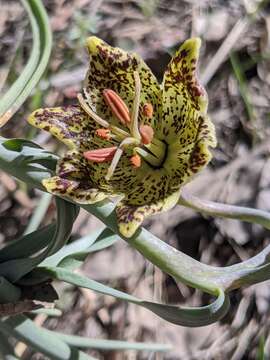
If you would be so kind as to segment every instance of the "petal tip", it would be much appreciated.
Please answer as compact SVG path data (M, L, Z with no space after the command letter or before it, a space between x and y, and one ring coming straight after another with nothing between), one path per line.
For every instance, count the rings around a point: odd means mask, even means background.
M97 53L98 51L98 46L104 44L103 40L95 36L91 36L86 39L86 46L90 54Z
M37 126L37 115L42 111L44 110L40 108L41 109L38 109L34 111L28 116L27 121L29 124L33 126Z
M135 234L139 227L139 224L138 226L134 226L131 224L119 224L119 231L122 236L126 238L130 238Z
M187 39L182 45L182 47L191 48L198 50L200 49L202 41L201 42L201 38L197 37L195 37L193 38Z

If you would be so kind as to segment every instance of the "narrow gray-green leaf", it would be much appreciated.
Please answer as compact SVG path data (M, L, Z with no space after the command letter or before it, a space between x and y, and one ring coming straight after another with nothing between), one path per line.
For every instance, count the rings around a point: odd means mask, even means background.
M9 342L7 337L0 336L0 359L7 360L7 359L11 359L11 356L14 356L14 352L13 348Z
M53 255L45 259L39 266L58 266L61 262L61 266L64 266L62 262L74 259L78 262L78 266L83 262L87 255L91 252L99 250L109 246L120 238L107 228L102 227L96 231L77 240L71 243L66 245Z
M47 178L53 175L53 168L54 170L58 158L56 156L41 148L32 142L21 139L7 139L0 137L0 169L17 178L25 182L30 186L37 187L44 191L44 189L40 182L45 178Z
M51 239L50 243L46 249L41 253L31 258L27 258L15 259L4 262L0 264L0 275L12 282L16 282L33 269L40 263L48 256L58 251L61 247L65 245L70 236L72 230L73 224L78 214L78 207L59 198L56 199L57 211L57 221L54 235Z
M28 234L38 229L48 209L52 199L52 195L48 193L43 193L40 198L36 207L34 210L26 229L24 233L24 234Z
M0 251L0 263L9 260L22 258L29 257L34 254L43 249L49 244L55 232L56 224L51 224L29 234L23 236L9 243L4 247Z
M113 340L95 339L91 339L74 335L68 335L57 332L53 332L57 337L61 339L65 342L70 345L78 348L82 348L99 349L104 351L107 350L130 350L145 351L164 352L172 349L171 345L167 344L162 344L131 342Z
M36 18L33 13L32 9L28 2L24 0L21 0L25 9L27 12L30 22L32 35L33 39L33 43L30 56L23 70L20 75L5 94L1 99L0 108L0 116L4 114L5 112L9 110L16 98L22 91L25 86L31 77L38 63L40 55L40 36L38 23Z
M221 290L217 289L217 299L209 305L201 307L183 307L168 305L147 301L145 301L100 283L63 268L55 267L43 268L43 271L56 279L64 281L77 286L87 288L103 294L112 296L119 299L141 306L150 310L162 318L177 325L195 327L208 325L223 317L227 312L230 306L229 297Z
M14 303L18 301L19 300L21 295L21 289L11 283L6 279L2 276L0 276L0 304L10 303Z
M33 89L37 84L42 76L47 66L51 52L52 42L52 35L47 14L41 0L21 0L28 13L31 24L33 36L33 48L28 62L24 70L16 81L11 87L7 94L2 98L0 106L0 126L3 126L21 106L30 94Z
M53 360L95 360L91 357L66 344L66 343L52 333L50 333L39 327L26 317L22 315L17 315L10 318L5 321L0 321L0 332L4 333L5 335L12 336L19 340L24 342L29 345L34 349L46 355Z

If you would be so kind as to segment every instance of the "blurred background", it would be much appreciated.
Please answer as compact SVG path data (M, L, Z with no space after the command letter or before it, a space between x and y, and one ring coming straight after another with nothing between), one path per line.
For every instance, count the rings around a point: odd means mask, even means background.
M192 36L200 36L202 40L199 75L209 94L209 113L216 127L218 142L211 165L186 186L191 193L205 199L270 210L270 141L270 10L269 1L237 0L166 0L43 0L49 14L54 37L53 52L47 72L30 98L1 131L2 136L28 138L54 152L61 153L64 149L49 135L27 126L26 118L35 108L74 103L88 65L88 60L84 45L86 37L94 34L111 44L140 54L160 81L171 56L183 41ZM127 359L178 359L270 359L270 282L233 292L231 296L232 310L221 322L204 328L192 329L174 326L159 319L148 311L84 289L78 290L69 285L56 284L60 297L57 306L63 310L63 317L51 320L41 315L38 321L47 327L69 333L98 338L172 343L174 349L170 353L154 355L133 352L117 353L88 352L100 359L116 360ZM258 226L231 220L206 218L186 208L178 207L165 214L154 217L146 223L146 227L167 242L200 261L217 266L229 265L253 256L269 242L269 233ZM112 247L90 256L81 271L92 278L140 297L176 304L200 305L209 303L209 296L193 290L163 274L121 240ZM37 224L46 225L54 216L54 204L50 196L29 189L6 174L0 172L0 247ZM0 0L0 90L4 92L22 70L31 50L31 35L27 18L19 1ZM73 229L73 240L101 226L98 220L81 211ZM21 359L45 359L37 354L33 355L20 346ZM263 355L263 347L268 355Z

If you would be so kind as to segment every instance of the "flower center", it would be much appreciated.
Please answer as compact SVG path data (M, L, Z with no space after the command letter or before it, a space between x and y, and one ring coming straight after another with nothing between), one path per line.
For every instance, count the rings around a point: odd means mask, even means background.
M141 166L141 157L150 165L155 168L160 167L164 161L167 149L167 145L163 142L155 137L153 128L149 125L139 124L140 103L141 91L141 83L139 75L137 71L134 72L135 95L131 112L123 100L117 93L110 89L103 90L103 95L105 102L119 122L128 129L124 130L114 125L103 119L94 112L91 107L90 95L84 87L83 94L78 94L78 100L81 106L84 110L101 128L96 130L96 135L101 138L107 140L113 139L120 144L116 147L111 147L95 150L91 150L84 153L85 158L90 161L97 162L102 162L109 161L110 165L106 176L106 180L110 180L120 160L123 153L128 149L132 149L133 154L130 158L130 166L137 168ZM142 105L142 117L148 120L153 116L153 108L150 102Z

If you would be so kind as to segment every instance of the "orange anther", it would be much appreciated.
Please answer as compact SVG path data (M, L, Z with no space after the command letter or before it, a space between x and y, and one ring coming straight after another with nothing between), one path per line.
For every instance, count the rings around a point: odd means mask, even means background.
M154 135L154 131L150 125L141 125L139 129L140 131L142 143L145 145L150 144L152 140Z
M83 153L84 156L87 160L99 163L111 161L117 149L116 145L115 147L96 149L98 150L93 150L87 151Z
M118 118L121 123L125 125L130 123L132 121L131 120L128 108L125 103L118 94L114 91L110 89L105 89L104 91L103 89L103 94L105 101L112 111L114 115Z
M111 138L110 134L110 130L108 129L104 129L100 128L102 129L97 129L95 132L95 134L99 137L103 139L108 140Z
M142 108L143 114L144 116L148 118L152 118L153 114L153 106L149 103L147 103L143 105L143 110Z
M130 159L131 163L134 168L139 168L141 165L141 157L137 154L133 155Z

